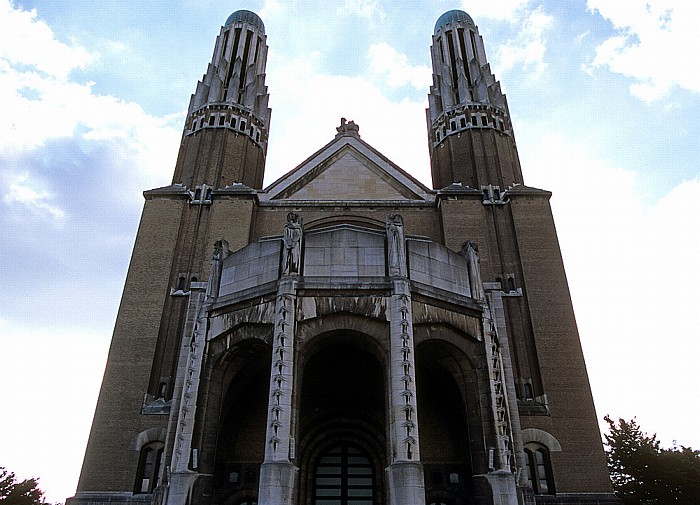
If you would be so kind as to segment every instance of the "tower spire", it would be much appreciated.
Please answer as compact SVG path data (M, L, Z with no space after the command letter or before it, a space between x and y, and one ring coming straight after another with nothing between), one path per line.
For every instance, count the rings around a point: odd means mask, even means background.
M437 190L457 181L475 188L487 185L509 186L523 181L514 141L507 100L487 61L483 40L474 21L465 11L452 10L443 14L436 23L432 39L431 54L433 70L433 84L430 88L427 114L433 181L434 186Z
M173 182L190 186L205 184L218 188L235 183L243 183L255 189L261 189L262 185L270 119L269 96L265 80L267 48L264 24L258 15L248 10L239 10L230 15L217 37L212 59L190 100L180 153ZM200 147L210 153L206 160L201 160ZM195 158L199 158L197 163L191 162Z

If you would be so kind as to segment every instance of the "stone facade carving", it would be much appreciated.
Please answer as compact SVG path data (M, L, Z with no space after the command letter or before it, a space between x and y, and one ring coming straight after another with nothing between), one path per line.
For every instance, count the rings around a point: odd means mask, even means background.
M287 222L285 225L283 241L282 271L284 275L298 275L300 271L301 252L303 235L303 221L296 212L290 212L287 216Z

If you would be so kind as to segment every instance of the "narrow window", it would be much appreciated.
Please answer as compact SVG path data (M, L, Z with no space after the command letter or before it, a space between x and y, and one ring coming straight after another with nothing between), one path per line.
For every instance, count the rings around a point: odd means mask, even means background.
M243 120L241 120L240 123L240 129L241 131L245 131L246 129L246 122Z
M137 476L134 491L135 494L152 493L158 484L160 468L164 446L163 442L153 442L144 446L141 450L137 472Z
M201 197L201 188L197 188L195 191L194 201L200 201Z
M549 452L545 447L535 443L528 443L525 448L526 462L526 470L528 478L528 484L533 490L534 494L555 494L552 470L549 456Z
M486 126L488 125L488 121L486 116L485 115L481 115L481 118L482 126Z
M450 126L450 127L452 131L456 131L457 130L456 123L455 121L451 121Z
M214 126L215 122L215 116L211 116L209 117L209 121L208 123L210 126Z
M460 120L460 124L461 128L466 128L466 119L463 117L461 117Z
M225 116L221 115L223 116L219 116L219 126L224 126L225 122Z
M524 386L525 398L528 400L532 400L534 397L532 384L528 383L525 383Z
M232 116L230 124L231 128L235 128L236 126L236 118Z
M508 283L508 290L509 292L516 291L515 282L514 278L509 276L507 281Z
M182 276L178 278L177 290L182 291L184 290L185 286L185 278L186 277Z
M452 84L455 95L455 99L456 103L460 102L459 90L458 85L458 74L456 61L455 56L454 43L452 33L451 31L447 33L448 39L448 47L449 51L452 74Z

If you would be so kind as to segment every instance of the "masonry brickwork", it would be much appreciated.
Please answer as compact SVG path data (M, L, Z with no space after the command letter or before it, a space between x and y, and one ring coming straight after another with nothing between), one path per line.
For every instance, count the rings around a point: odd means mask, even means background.
M251 11L235 11L220 30L211 62L192 96L172 185L144 192L145 202L79 484L70 505L99 505L120 502L166 505L405 505L608 504L617 503L611 487L547 191L525 186L505 96L490 69L478 27L464 11L448 11L438 20L432 40L433 78L426 115L434 186L429 189L362 140L356 123L342 119L333 140L267 188L262 188L270 117L265 83L266 37L263 21Z

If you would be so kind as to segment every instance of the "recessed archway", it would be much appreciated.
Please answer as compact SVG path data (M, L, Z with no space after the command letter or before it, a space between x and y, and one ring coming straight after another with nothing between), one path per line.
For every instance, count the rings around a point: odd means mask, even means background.
M383 470L386 465L386 393L384 368L374 352L370 352L369 340L360 335L335 333L316 342L311 356L306 356L301 380L299 404L299 429L300 503L307 505L322 503L337 505L371 505L384 503ZM339 472L328 480L318 472ZM352 477L351 472L363 473Z

